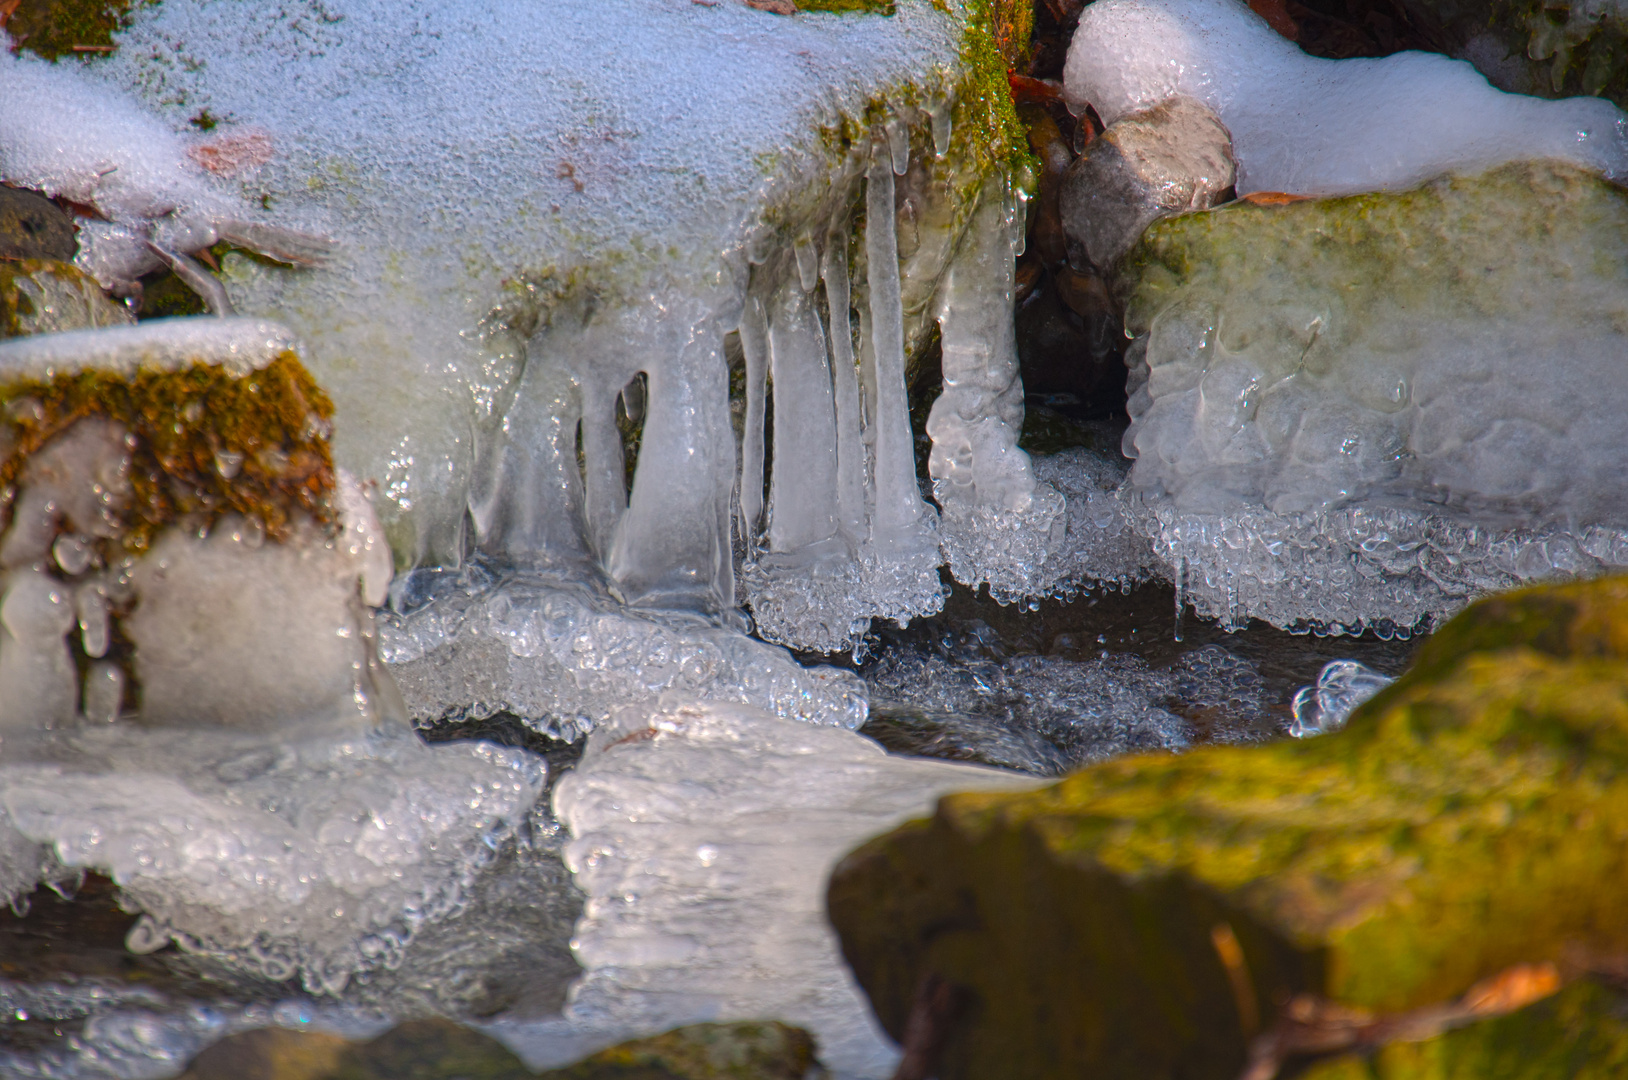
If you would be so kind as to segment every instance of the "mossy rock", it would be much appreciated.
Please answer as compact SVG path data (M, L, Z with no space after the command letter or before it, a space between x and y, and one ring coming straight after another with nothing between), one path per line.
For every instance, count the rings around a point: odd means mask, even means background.
M125 27L133 0L22 0L4 26L11 36L13 52L26 50L53 61L64 55L96 55L113 52L115 46L112 34Z
M262 1029L231 1036L201 1052L179 1080L802 1080L815 1065L813 1040L806 1031L775 1022L694 1025L609 1048L563 1069L534 1074L501 1042L470 1028L444 1019L406 1021L370 1042L350 1043L336 1036L316 1032Z
M948 1031L941 1080L995 1076L1232 1079L1240 1072L1251 1029L1295 993L1316 993L1344 1004L1385 1013L1445 1001L1512 964L1628 952L1628 678L1628 577L1513 593L1474 605L1423 648L1415 668L1362 709L1335 735L1267 746L1204 748L1184 755L1120 759L1084 770L1051 788L1023 795L951 795L929 820L911 823L854 851L834 872L827 902L846 955L887 1031L899 1039L919 988L932 975L962 989L963 1014ZM1241 945L1243 968L1222 959L1227 937Z
M78 251L73 219L49 199L39 192L0 184L0 260L41 259L70 263Z
M852 13L866 13L890 16L895 13L895 4L890 0L798 0L797 5L800 11L811 12Z
M1587 980L1509 1015L1486 1019L1422 1042L1393 1043L1369 1055L1347 1055L1314 1063L1297 1075L1297 1080L1607 1080L1628 1075L1628 1003L1620 992Z

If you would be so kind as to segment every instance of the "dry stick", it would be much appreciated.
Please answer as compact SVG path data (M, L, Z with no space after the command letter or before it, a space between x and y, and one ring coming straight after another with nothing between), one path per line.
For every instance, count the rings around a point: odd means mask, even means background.
M1559 991L1562 980L1553 963L1515 965L1475 985L1456 1001L1425 1006L1407 1012L1378 1015L1309 994L1297 996L1286 1005L1276 1024L1251 1043L1249 1058L1240 1080L1274 1080L1285 1061L1293 1055L1376 1048L1394 1042L1420 1042L1476 1020L1505 1015Z

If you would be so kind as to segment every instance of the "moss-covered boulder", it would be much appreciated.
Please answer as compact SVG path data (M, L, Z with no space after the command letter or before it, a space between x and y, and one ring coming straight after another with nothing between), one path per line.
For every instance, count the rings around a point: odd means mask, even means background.
M196 1057L180 1080L802 1080L815 1065L813 1039L803 1030L773 1021L694 1025L616 1045L562 1069L535 1074L499 1041L449 1020L406 1021L371 1041L351 1043L330 1034L280 1029L260 1029L231 1036L205 1049Z
M1421 1042L1396 1042L1367 1055L1344 1055L1314 1063L1298 1075L1299 1080L1606 1080L1628 1074L1628 1005L1621 993L1597 982L1584 981L1509 1015L1490 1018Z
M828 908L847 957L885 1027L899 1039L923 986L957 987L960 1017L946 1029L940 1077L1234 1078L1244 1063L1247 1041L1292 995L1312 993L1343 1005L1386 1014L1445 1001L1512 965L1628 953L1628 659L1628 577L1513 593L1474 605L1423 647L1414 669L1356 713L1345 732L1300 743L1203 749L1177 757L1135 757L1094 766L1038 793L948 796L932 819L909 824L853 852L833 873Z

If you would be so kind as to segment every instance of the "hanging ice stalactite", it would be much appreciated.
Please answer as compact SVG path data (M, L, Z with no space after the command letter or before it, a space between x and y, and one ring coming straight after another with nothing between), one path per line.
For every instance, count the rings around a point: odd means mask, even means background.
M1023 421L1023 395L1011 316L1014 267L1013 219L1021 212L1003 186L989 185L941 286L937 312L942 334L943 388L928 417L927 430L933 441L929 461L935 497L942 508L941 538L954 577L972 586L987 582L995 598L1008 601L1047 594L1056 583L1057 569L1047 563L1060 546L1067 520L1064 498L1048 485L1035 482L1027 454L1016 445Z

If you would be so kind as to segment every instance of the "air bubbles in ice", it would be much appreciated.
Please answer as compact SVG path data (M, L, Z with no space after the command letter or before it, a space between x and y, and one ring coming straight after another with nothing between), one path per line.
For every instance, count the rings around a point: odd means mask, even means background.
M1288 732L1297 739L1329 733L1343 728L1354 710L1394 681L1354 660L1337 660L1324 665L1315 684L1301 688L1292 700L1293 720Z

